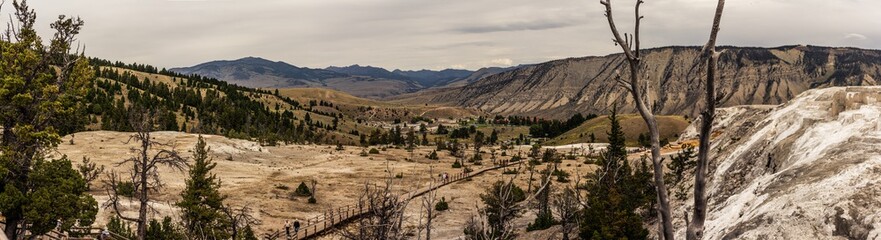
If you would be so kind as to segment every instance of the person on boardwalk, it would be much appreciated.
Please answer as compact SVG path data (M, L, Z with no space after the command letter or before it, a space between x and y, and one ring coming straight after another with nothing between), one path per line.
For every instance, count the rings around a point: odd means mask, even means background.
M291 224L289 220L286 220L285 223L284 227L285 229L286 239L291 239Z
M296 220L295 220L293 224L294 232L294 234L296 237L300 228L300 222Z

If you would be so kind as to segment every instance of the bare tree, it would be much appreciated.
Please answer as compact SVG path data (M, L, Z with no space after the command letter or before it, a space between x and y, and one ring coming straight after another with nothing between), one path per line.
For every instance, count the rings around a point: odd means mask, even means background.
M420 213L419 226L417 236L418 239L421 239L423 228L425 231L425 239L430 240L431 238L432 220L437 217L435 214L435 206L437 203L437 194L436 190L430 190L421 196L422 210ZM429 173L430 178L429 183L429 190L440 184L435 182L433 171L433 167L429 166ZM425 224L422 223L423 219L425 219Z
M725 2L725 0L719 0L717 6L713 24L708 42L704 47L702 55L707 59L707 76L705 88L706 92L705 105L705 109L702 113L701 125L699 141L698 160L695 170L694 209L692 222L688 223L687 232L687 239L693 240L702 239L707 208L706 187L706 179L712 127L715 115L715 109L717 102L715 88L716 70L718 59L721 53L716 51L715 45L717 36L720 29L720 24Z
M564 240L569 240L569 235L577 226L578 213L580 210L579 197L577 192L574 188L567 186L562 191L555 194L552 204L554 213L559 220L561 226L562 238Z
M512 221L519 216L523 210L523 203L526 199L525 194L522 189L518 188L512 181L518 176L516 175L506 182L499 181L487 189L486 193L480 195L481 199L484 203L483 207L478 209L478 215L471 218L466 224L464 230L467 239L472 240L480 240L513 239L517 236Z
M629 91L632 97L639 113L648 127L650 133L651 153L651 157L654 171L654 179L658 204L657 209L660 220L660 234L663 239L671 240L674 239L673 234L672 216L669 207L669 199L664 178L664 168L661 157L658 125L654 114L643 92L648 90L647 85L640 80L640 69L642 59L640 53L640 21L644 18L640 14L639 9L644 0L636 0L634 13L635 17L635 26L633 35L626 34L622 37L614 21L612 10L612 0L601 0L600 3L605 6L605 13L612 33L614 37L613 41L622 48L624 56L629 64L629 81L622 80L620 73L616 75L616 81Z
M255 224L261 224L260 220L255 218L251 213L252 209L248 206L237 207L230 206L226 206L221 210L227 218L230 224L230 231L232 239L239 239L240 229L242 229Z
M406 239L411 232L403 226L405 210L411 200L394 191L395 181L390 168L388 171L389 175L385 181L384 187L365 183L363 191L359 198L359 209L366 209L365 216L362 217L349 228L345 228L339 232L343 238L357 240L385 240ZM351 231L353 227L357 231Z
M155 141L151 135L155 125L155 114L145 111L133 111L130 121L136 132L129 138L129 142L133 140L140 143L139 148L131 148L131 152L137 155L115 164L116 166L131 165L130 179L133 186L132 196L139 202L138 217L126 216L119 209L120 197L119 186L121 182L118 174L112 171L106 183L106 191L110 198L103 204L105 208L111 208L120 219L137 223L137 239L142 240L146 237L148 209L155 211L149 204L149 194L158 192L164 187L157 167L165 166L182 172L186 167L186 160L179 155L172 144L160 143ZM151 148L158 145L172 148L168 150L164 149L156 151Z
M98 166L87 157L83 157L82 165L78 163L77 168L79 172L82 176L86 183L87 189L91 191L91 183L95 180L105 171L105 165Z

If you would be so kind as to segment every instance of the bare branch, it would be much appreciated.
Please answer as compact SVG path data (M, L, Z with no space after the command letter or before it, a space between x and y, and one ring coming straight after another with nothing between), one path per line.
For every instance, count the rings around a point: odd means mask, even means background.
M715 116L715 109L718 100L715 91L716 70L720 53L716 52L715 48L716 40L719 31L725 0L719 0L717 6L713 24L708 42L704 47L704 51L702 54L707 60L707 77L705 87L706 94L705 103L705 109L701 114L702 118L699 138L698 159L695 169L694 200L694 206L693 217L690 223L687 223L686 237L690 240L698 240L703 238L704 225L706 217L707 206L706 187L706 178L709 159L710 144L712 131L712 126Z

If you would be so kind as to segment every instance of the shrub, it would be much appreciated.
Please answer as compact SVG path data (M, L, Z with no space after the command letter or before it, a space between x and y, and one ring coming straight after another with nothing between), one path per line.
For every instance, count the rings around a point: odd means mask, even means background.
M537 159L532 159L527 162L531 165L535 166L540 165L543 163Z
M554 170L552 174L557 177L556 180L557 181L562 183L566 183L570 181L569 180L568 178L570 175L569 173L559 169L555 170Z
M286 185L279 184L274 186L276 187L274 188L281 190L289 190L289 187Z
M316 204L317 202L316 198L313 196L312 196L308 199L308 203L311 204Z
M403 173L398 173L395 175L395 179L396 178L400 179L403 178Z
M449 209L449 206L444 197L442 197L440 201L436 203L435 208L436 211L445 211Z
M379 154L380 152L379 150L375 148L371 148L369 151L369 154Z
M368 152L365 150L363 148L359 155L362 157L364 157L368 156Z
M427 157L428 159L433 160L438 160L439 158L436 151L432 151Z
M295 189L295 194L299 195L300 196L310 196L312 195L311 191L308 187L304 182L301 182L298 186L296 190Z
M117 194L127 197L133 197L134 195L134 186L132 182L128 181L124 181L117 184L117 189L115 190L119 193Z
M556 224L557 224L555 220L553 218L549 218L545 217L546 218L536 218L534 222L529 224L527 227L527 231L529 231L542 230L547 229Z
M452 168L461 168L462 166L462 164L457 160L452 164Z

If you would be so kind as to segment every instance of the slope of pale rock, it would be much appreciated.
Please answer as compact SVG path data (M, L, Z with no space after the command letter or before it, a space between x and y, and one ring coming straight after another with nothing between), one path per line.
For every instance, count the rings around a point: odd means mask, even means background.
M749 106L720 109L715 126L716 134L712 145L708 191L709 208L705 234L708 239L877 239L881 237L881 140L881 87L834 87L806 91L787 103L776 107L760 106ZM693 200L690 194L692 179L684 181L688 186L676 186L688 197L673 201L673 209L679 215L689 211ZM685 139L696 138L697 121L682 134ZM684 221L680 217L676 223L679 237L685 237Z

